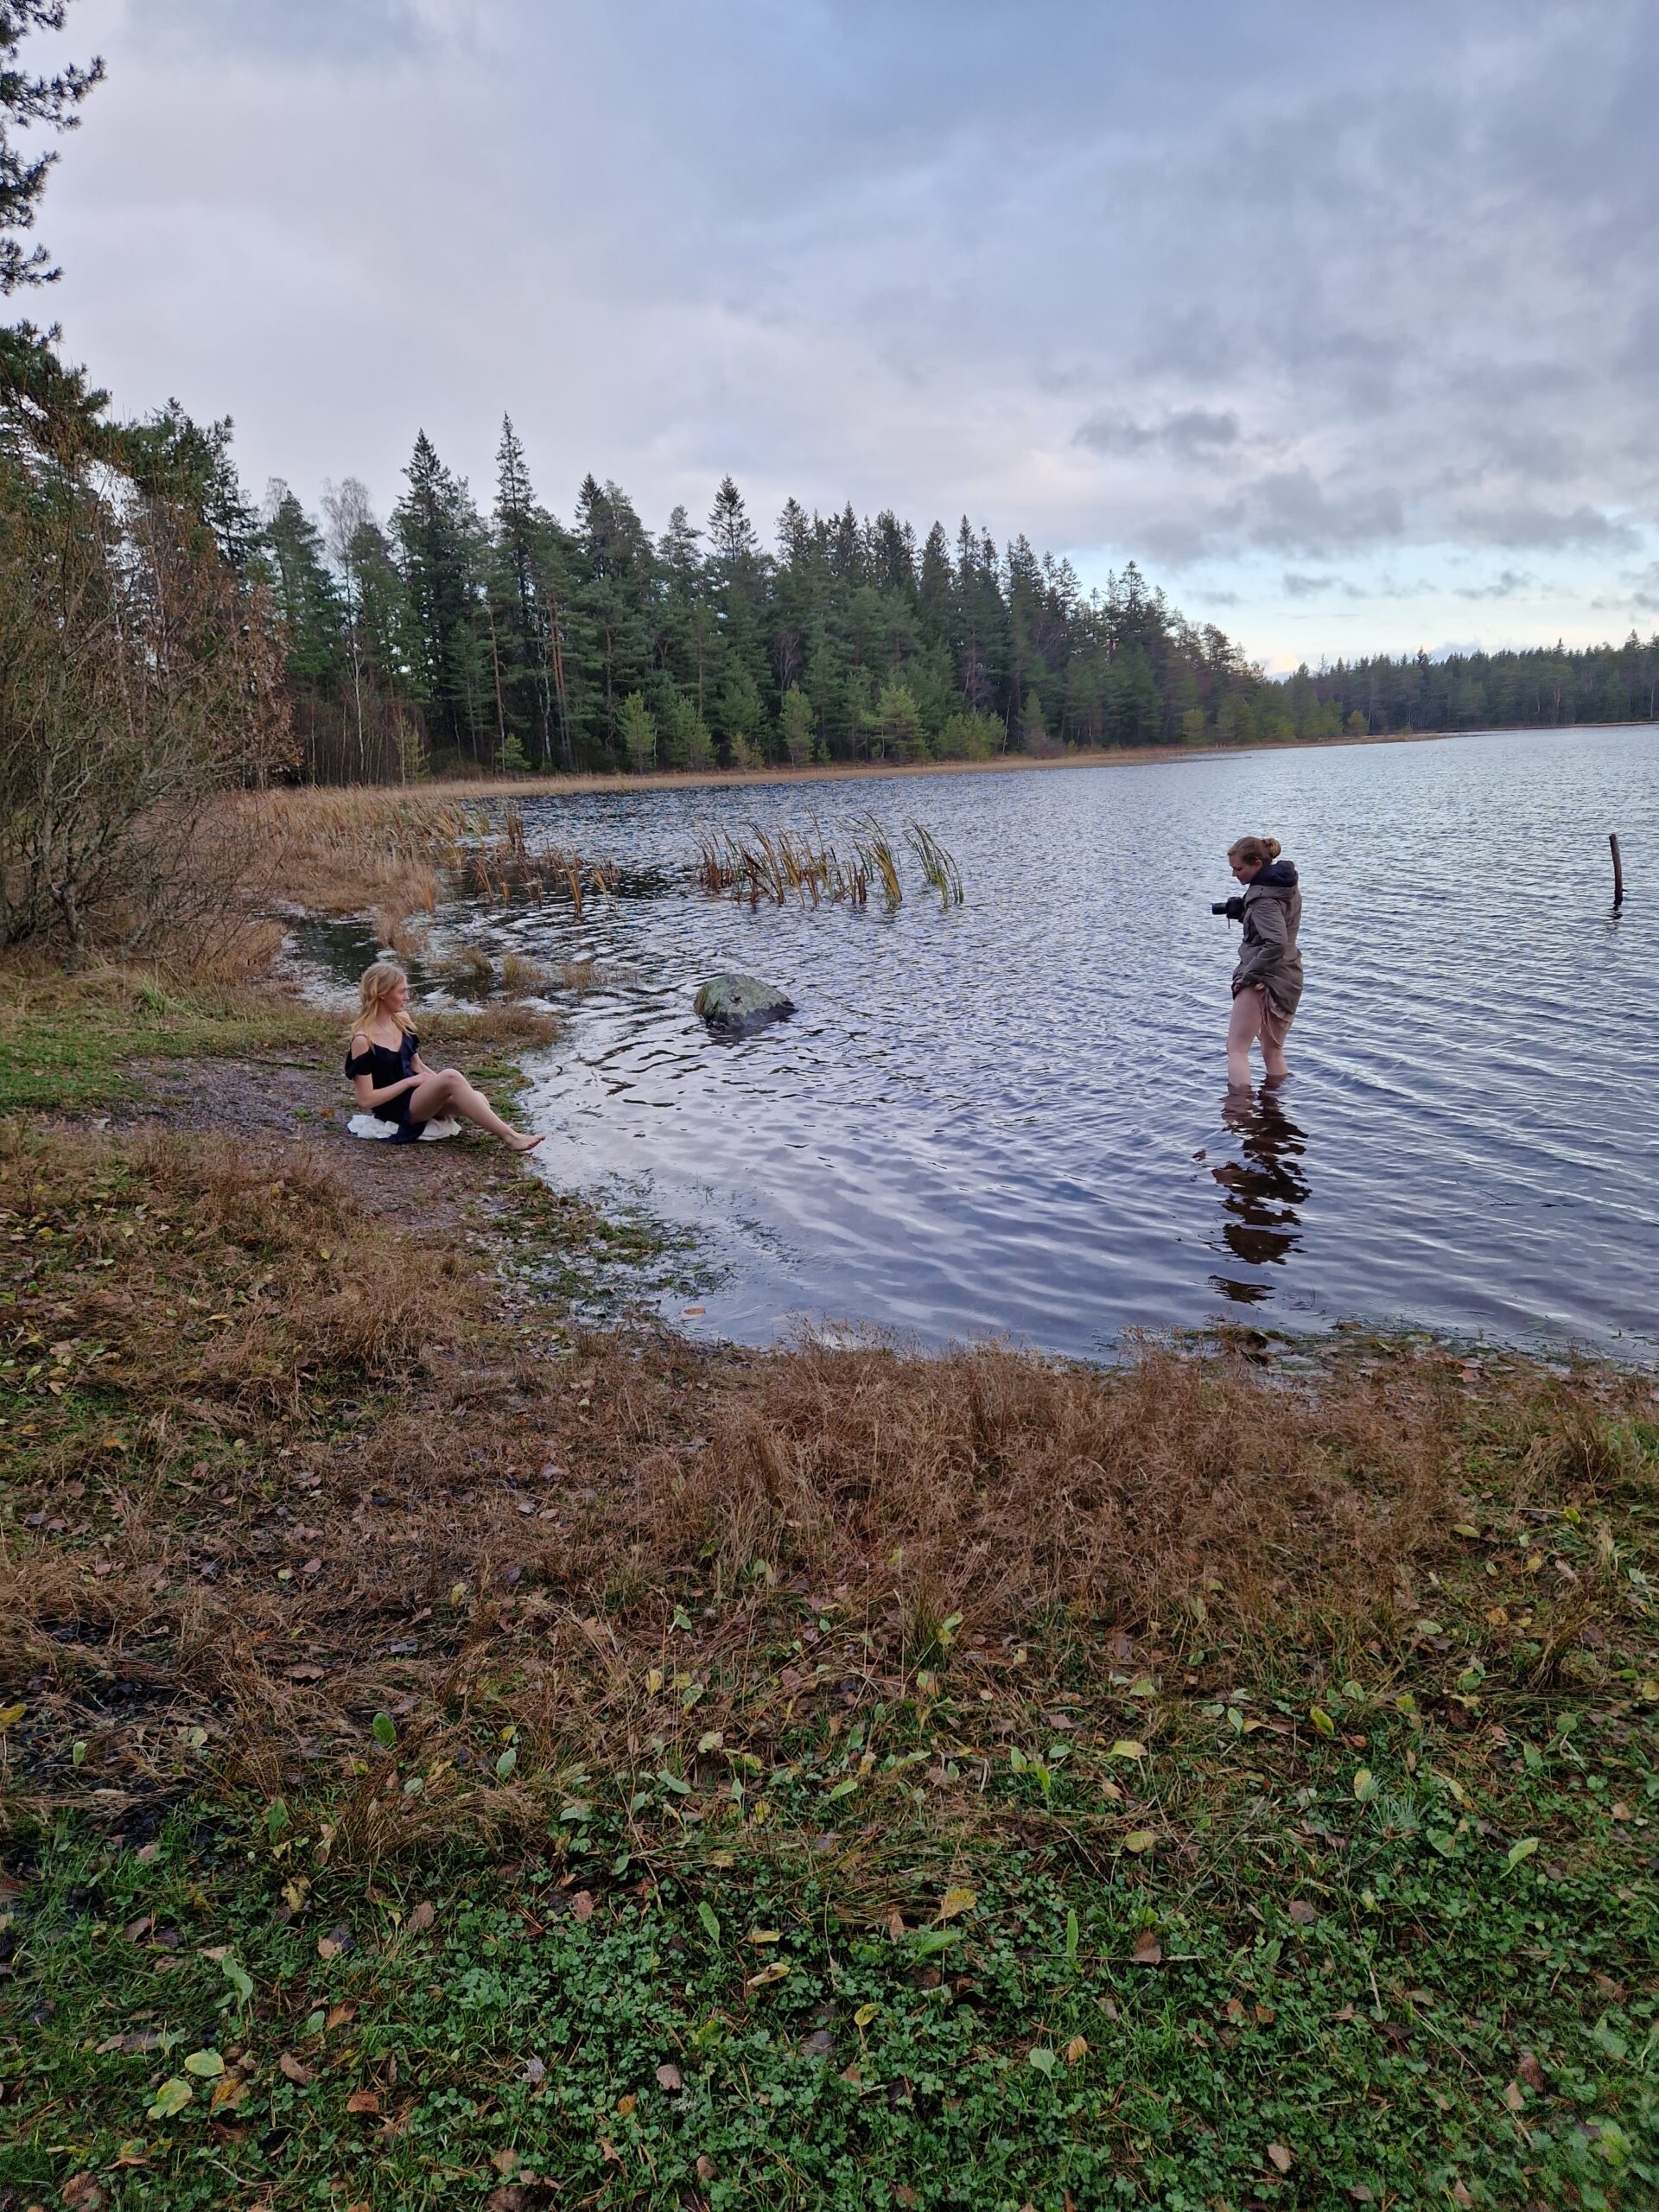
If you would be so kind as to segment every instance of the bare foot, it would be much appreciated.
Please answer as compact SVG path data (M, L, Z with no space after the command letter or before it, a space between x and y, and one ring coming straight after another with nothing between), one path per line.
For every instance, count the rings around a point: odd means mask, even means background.
M522 1154L532 1151L544 1141L542 1135L528 1136L519 1134L516 1134L507 1140L511 1149L516 1153Z

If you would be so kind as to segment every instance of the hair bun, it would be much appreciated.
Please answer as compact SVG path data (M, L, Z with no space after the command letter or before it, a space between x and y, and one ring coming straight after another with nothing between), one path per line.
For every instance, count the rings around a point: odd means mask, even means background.
M1260 842L1269 861L1275 860L1280 855L1282 849L1279 841L1269 836L1262 838Z

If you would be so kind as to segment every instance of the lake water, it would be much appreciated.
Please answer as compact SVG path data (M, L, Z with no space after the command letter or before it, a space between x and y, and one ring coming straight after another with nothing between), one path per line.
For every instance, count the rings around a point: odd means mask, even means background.
M569 842L624 868L624 892L608 902L495 910L485 936L547 962L596 955L620 980L574 1001L569 1037L536 1077L529 1111L548 1138L539 1165L560 1187L621 1191L698 1231L720 1278L689 1327L766 1343L797 1319L870 1323L932 1343L995 1332L1072 1355L1108 1355L1125 1331L1244 1319L1294 1328L1393 1319L1512 1341L1580 1341L1651 1359L1659 1336L1659 734L1629 729L1525 733L1051 772L537 800L526 808L532 838ZM967 903L947 911L910 870L902 909L759 909L697 891L689 872L699 827L816 825L834 839L871 810L898 834L913 814L961 863ZM1275 834L1302 873L1306 994L1287 1049L1294 1077L1278 1103L1225 1106L1223 1043L1238 931L1208 910L1233 888L1223 853L1245 830ZM794 1019L736 1045L711 1039L690 1006L699 980L733 968L782 985L799 1007ZM1607 835L1624 846L1628 898L1614 918Z

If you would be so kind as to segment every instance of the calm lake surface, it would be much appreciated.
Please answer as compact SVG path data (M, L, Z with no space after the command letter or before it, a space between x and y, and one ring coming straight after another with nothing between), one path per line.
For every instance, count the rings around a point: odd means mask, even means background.
M1659 735L1633 729L1513 734L1066 771L532 801L530 833L621 864L621 896L496 912L479 925L496 950L615 963L619 981L574 1001L568 1038L537 1077L530 1103L544 1171L560 1187L620 1191L698 1232L719 1275L695 1329L765 1344L798 1320L870 1323L932 1343L995 1332L1072 1355L1108 1355L1125 1331L1236 1320L1316 1328L1345 1319L1393 1319L1522 1343L1580 1341L1648 1361L1659 1347ZM960 861L967 903L946 912L908 864L902 910L760 909L698 892L689 876L699 827L817 826L839 842L870 810L899 834L913 814ZM1231 889L1224 850L1243 830L1275 834L1302 873L1306 988L1281 1103L1224 1106L1223 1041L1239 932L1208 909ZM735 968L784 987L800 1009L792 1020L737 1045L713 1040L690 1008L699 980ZM1611 912L1608 831L1620 832L1628 887L1624 912Z

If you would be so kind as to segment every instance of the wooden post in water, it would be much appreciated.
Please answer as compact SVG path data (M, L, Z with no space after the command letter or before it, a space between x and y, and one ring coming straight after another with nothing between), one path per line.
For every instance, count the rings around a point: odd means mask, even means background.
M1621 857L1618 838L1617 833L1610 833L1610 843L1613 871L1614 888L1613 905L1616 911L1621 906L1624 895Z

